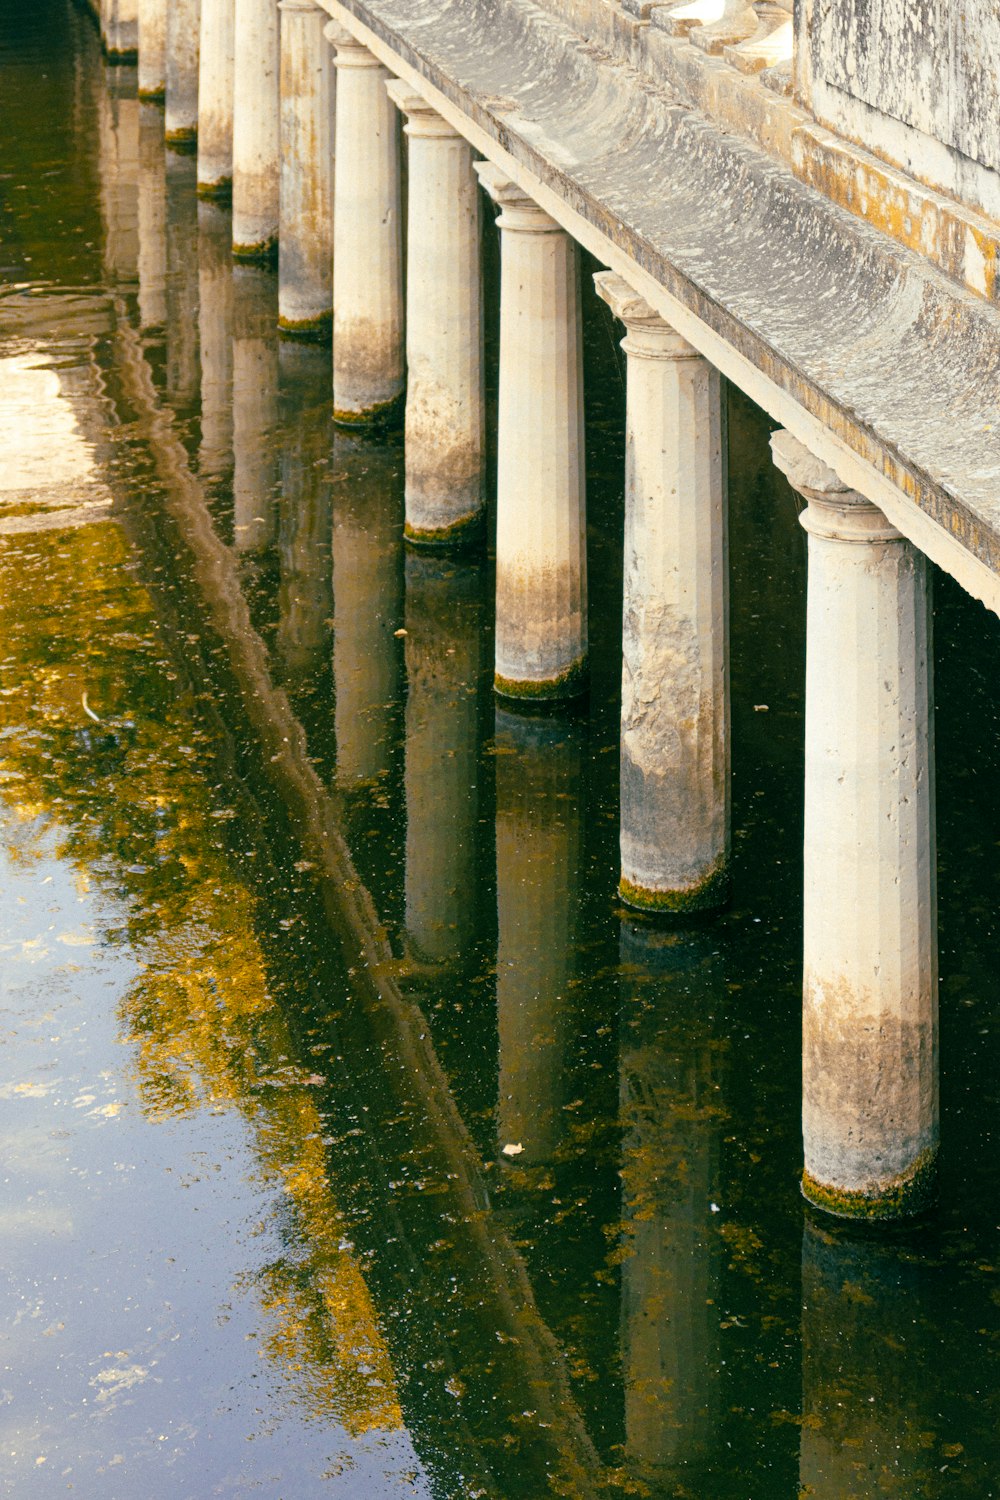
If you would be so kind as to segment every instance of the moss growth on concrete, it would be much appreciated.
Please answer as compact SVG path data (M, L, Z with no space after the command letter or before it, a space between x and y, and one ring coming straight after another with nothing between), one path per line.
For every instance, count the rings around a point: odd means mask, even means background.
M425 529L414 527L407 521L404 526L404 539L406 543L420 550L437 551L458 551L473 546L480 538L484 528L485 513L481 510L460 518L448 526L434 529Z
M138 52L136 48L117 50L104 47L104 55L108 63L113 66L122 65L135 65L138 61Z
M268 266L274 266L277 260L278 242L276 236L265 241L252 244L242 244L234 243L232 250L233 259L241 263Z
M204 184L199 182L196 189L197 196L204 200L228 204L232 198L232 178L225 178L213 183Z
M588 683L587 663L585 658L580 658L556 677L543 680L530 680L510 679L497 672L494 677L494 689L498 696L527 706L566 702L581 697L586 692Z
M184 128L166 133L164 138L167 149L182 155L194 155L197 150L197 130L193 128Z
M137 96L140 101L145 103L162 104L165 102L165 87L161 87L154 89L138 89Z
M619 882L619 893L625 904L643 912L665 915L685 915L708 912L720 909L728 901L730 890L730 878L728 868L720 863L699 884L680 890L653 889L638 885L622 876Z
M329 343L332 339L333 316L331 310L311 319L293 320L279 317L278 324L281 335L303 341L318 343Z
M911 1168L872 1191L840 1188L819 1182L804 1170L801 1185L803 1195L809 1203L840 1218L867 1221L889 1221L916 1217L928 1211L936 1195L937 1148L928 1148L919 1155Z
M349 411L334 407L333 420L337 425L349 428L382 429L396 425L401 421L404 408L404 394L400 395L387 402L380 403L360 411Z

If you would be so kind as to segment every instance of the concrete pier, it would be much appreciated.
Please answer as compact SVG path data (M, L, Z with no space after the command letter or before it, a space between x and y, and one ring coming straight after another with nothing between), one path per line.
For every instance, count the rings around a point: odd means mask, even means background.
M938 1144L937 963L929 590L925 560L876 509L785 431L778 431L771 439L775 462L808 504L801 520L809 534L806 689L806 769L804 849L803 1072L804 1194L820 1206L843 1216L885 1219L922 1211L932 1193Z
M234 258L251 262L270 262L276 254L279 218L279 18L276 0L234 0L235 10L232 224Z
M400 163L400 130L397 112L385 90L389 75L376 57L342 30L328 30L336 48L336 136L333 298L333 399L335 420L346 426L378 425L399 416L405 379L403 274Z
M333 182L335 75L331 50L324 33L328 15L310 0L281 0L280 111L279 325L285 333L311 338L329 339L332 322Z
M484 455L485 435L480 238L480 196L469 144L418 94L397 80L387 85L390 97L405 116L408 141L407 267L407 384L405 414L406 458L406 539L413 545L442 548L464 545L481 532L484 518Z
M138 0L138 95L141 100L159 102L165 98L166 76L167 0Z
M200 0L168 0L166 32L165 101L165 136L167 145L175 150L193 152L196 146L198 122L199 52L200 28Z
M689 912L717 907L727 896L730 835L728 642L726 504L726 447L719 374L620 277L607 271L595 277L598 292L626 326L627 382L620 817L621 897L632 906L666 912Z
M201 0L198 112L197 175L199 196L209 198L228 198L232 187L235 32L235 0Z
M487 192L501 210L501 305L496 558L496 691L503 697L528 703L577 698L585 687L587 651L586 535L579 265L575 242L495 165L480 162L476 169Z

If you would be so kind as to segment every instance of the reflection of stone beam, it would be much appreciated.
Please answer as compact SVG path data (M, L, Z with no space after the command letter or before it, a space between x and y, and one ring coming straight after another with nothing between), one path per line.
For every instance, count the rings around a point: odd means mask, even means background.
M310 762L304 730L270 675L267 649L254 627L240 586L236 558L217 536L201 485L192 473L170 413L160 408L138 335L128 326L123 309L113 351L139 439L149 447L164 491L163 507L191 556L191 573L206 619L228 648L228 667L239 690L244 732L254 736L260 773L270 781L298 829L304 853L321 871L328 920L347 950L357 955L352 969L354 993L366 1011L370 1044L395 1064L385 1070L386 1088L399 1076L399 1086L420 1110L425 1128L432 1140L441 1189L435 1201L451 1215L451 1238L462 1243L456 1252L476 1289L476 1308L482 1327L503 1334L502 1350L517 1363L518 1378L532 1405L531 1441L544 1464L566 1478L571 1493L594 1496L600 1485L600 1462L572 1394L561 1351L538 1310L524 1260L490 1210L487 1179L431 1041L425 1017L393 977L398 965L371 897L359 877L338 821L338 807Z

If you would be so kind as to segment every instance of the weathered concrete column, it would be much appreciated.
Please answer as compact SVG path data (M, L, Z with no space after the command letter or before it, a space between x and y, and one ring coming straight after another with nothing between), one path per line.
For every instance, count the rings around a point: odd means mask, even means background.
M334 444L333 529L333 584L335 617L333 651L335 706L336 770L338 786L350 792L384 777L391 768L402 650L394 635L402 621L402 454L392 446L371 442L365 434L338 433Z
M405 536L414 546L447 547L464 544L481 531L484 517L484 445L483 340L480 254L480 195L469 144L423 98L400 81L388 84L389 96L406 116L408 139L407 272L406 515Z
M336 45L336 139L333 296L334 336L333 375L335 420L345 425L364 425L387 421L398 414L405 376L399 120L384 86L390 76L370 51L343 31L330 27L326 33Z
M105 19L103 39L108 60L115 63L131 63L137 60L139 40L138 0L106 0L101 12Z
M235 31L235 0L201 0L199 72L197 164L198 194L204 198L228 197L232 186Z
M730 788L725 427L720 375L617 275L606 271L594 277L599 293L626 326L627 384L620 821L621 895L633 907L670 912L689 912L718 906L727 896L730 841Z
M165 138L168 146L180 151L193 151L196 145L198 121L199 44L200 32L200 0L168 0L166 33Z
M232 209L233 256L252 262L269 262L276 253L279 217L279 20L276 0L235 0L235 22Z
M771 437L775 462L809 504L802 519L810 538L807 612L803 1076L804 1194L815 1203L842 1216L889 1219L920 1211L932 1191L938 1142L937 966L929 586L925 559L895 530L882 514L783 430Z
M198 205L198 322L201 365L199 471L204 482L212 488L231 475L233 459L233 273L229 216L222 205L202 200Z
M281 0L280 117L279 326L287 333L314 338L329 338L332 324L333 180L335 74L325 31L328 15L310 0Z
M496 691L504 697L531 702L573 698L585 686L587 653L586 545L582 370L578 256L573 240L493 163L478 163L476 169L485 189L501 209L501 306L496 558Z
M166 58L167 0L138 0L138 95L141 100L158 102L164 99L166 87Z
M469 953L475 927L478 749L478 684L482 634L481 581L476 567L457 567L446 558L409 553L405 560L405 652L407 683L405 734L406 848L406 929L409 950L418 961L439 965L460 963Z
M498 935L496 978L499 1054L498 1144L502 1159L519 1169L551 1165L570 1123L563 1106L569 1101L566 1055L571 1029L569 984L573 976L584 806L581 787L583 751L580 725L549 718L520 716L496 709L496 860Z
M270 547L275 539L279 458L276 431L278 412L278 339L276 325L276 290L273 274L251 265L233 267L233 439L234 461L233 490L233 547L241 554L258 555Z
M138 241L138 301L140 325L143 329L162 327L166 320L166 174L162 113L154 104L141 103L139 113L139 147L137 213Z

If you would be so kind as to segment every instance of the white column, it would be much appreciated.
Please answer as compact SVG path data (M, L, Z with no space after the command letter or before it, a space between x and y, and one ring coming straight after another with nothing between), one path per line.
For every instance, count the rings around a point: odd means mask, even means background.
M140 100L157 101L164 100L166 85L166 56L167 0L138 0L138 92Z
M228 197L232 184L235 28L235 0L201 0L198 114L197 173L199 195L206 197Z
M233 457L233 273L229 217L224 207L213 202L198 203L198 275L199 279L198 320L201 369L199 471L203 480L210 486L224 482L231 472Z
M626 325L627 383L620 821L621 895L631 906L669 912L689 912L718 906L727 894L730 839L730 750L728 657L725 427L720 375L614 272L595 276L598 292Z
M463 544L481 531L484 518L484 446L483 339L480 254L480 195L470 145L443 118L405 84L395 80L388 85L389 96L407 117L408 155L407 254L407 385L405 415L405 536L412 545L450 547Z
M270 547L275 538L279 459L276 431L278 415L278 358L274 275L250 264L233 267L233 440L234 462L233 489L233 547L242 554L260 554Z
M328 15L310 0L281 0L280 141L279 326L286 332L307 337L329 338L332 318L334 68L324 30Z
M397 113L385 90L389 73L366 48L340 30L332 35L337 51L333 304L334 310L333 379L335 420L346 425L363 425L388 420L397 415L405 377L399 126Z
M496 709L496 866L498 931L496 981L499 1057L498 1146L502 1160L517 1169L550 1166L572 1122L564 1107L570 1099L566 1056L572 1025L570 985L574 970L584 806L582 795L583 746L580 725L551 718L516 715Z
M271 261L276 251L279 215L279 22L277 0L235 0L235 28L232 205L233 211L233 255L248 261Z
M586 541L581 338L578 258L575 244L565 232L493 164L478 163L476 169L490 197L501 206L501 307L496 562L496 691L504 697L532 702L577 697L585 684L587 653Z
M168 0L166 35L165 136L168 145L180 151L194 151L197 136L200 11L200 0Z
M883 1219L904 1216L922 1209L932 1189L938 1143L937 969L929 587L925 560L864 497L844 485L787 432L779 431L771 439L775 462L809 504L801 520L809 535L806 686L806 766L804 850L803 1191L814 1203L842 1216Z
M434 555L408 553L405 560L405 652L407 683L405 730L406 853L405 897L408 948L418 960L434 964L461 963L470 953L476 919L476 859L478 796L478 685L482 635L481 582L477 568L458 567Z
M165 153L162 113L153 103L140 104L137 220L138 230L138 301L140 325L143 329L164 326L166 319L166 196Z

